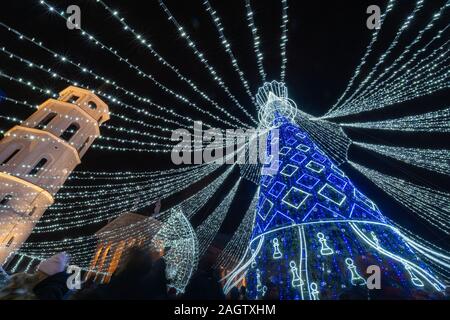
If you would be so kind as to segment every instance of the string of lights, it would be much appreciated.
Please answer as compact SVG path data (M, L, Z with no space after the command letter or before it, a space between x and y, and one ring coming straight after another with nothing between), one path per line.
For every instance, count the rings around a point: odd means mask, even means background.
M258 30L255 24L254 18L254 14L252 9L250 0L245 0L245 6L246 8L248 25L251 31L253 39L253 46L257 61L258 70L261 77L262 83L266 82L266 73L264 69L264 65L263 63L264 57L260 49L261 39L258 33Z
M205 92L200 90L193 80L188 78L180 73L179 69L172 65L165 59L154 49L154 45L149 41L149 39L140 34L132 27L126 22L125 18L120 16L117 10L112 9L101 0L97 0L96 2L101 4L112 16L115 19L122 25L123 29L131 33L139 42L145 48L149 50L155 58L157 62L168 68L173 72L174 72L179 79L186 83L198 94L205 100L212 104L217 110L223 113L230 118L234 120L235 118L215 101L208 96Z
M381 121L362 122L350 123L341 123L341 126L346 127L364 128L382 130L404 131L419 132L450 132L450 108L429 112L428 113L403 117L399 118Z
M160 111L164 112L179 119L192 122L194 120L185 114L181 115L170 108L161 106L153 102L150 98L136 94L136 93L118 85L115 81L109 79L97 73L90 68L79 63L73 61L65 55L56 52L43 45L41 41L29 37L15 29L1 22L0 21L0 26L4 27L7 30L17 35L20 40L26 40L51 54L54 59L59 62L69 63L70 64L78 69L82 75L86 73L91 75L96 80L100 80L105 83L110 84L117 91L121 91L138 102L147 104L151 107L155 107ZM3 51L12 58L14 57L22 62L26 62L29 67L37 66L37 64L22 58L8 51ZM112 95L104 93L100 90L93 90L94 93L98 93L112 102L116 102L118 99ZM136 111L139 114L149 115L150 113L146 110L133 107L129 109ZM54 72L52 74L53 78L58 78L58 74ZM169 122L172 120L165 118L160 118L165 122ZM52 69L48 67L47 71L52 71ZM82 86L89 88L86 84ZM126 109L127 106L123 105Z
M420 167L433 171L448 175L450 175L450 168L448 165L450 162L450 150L421 149L417 148L394 147L390 146L353 142L353 144L366 149L374 151L383 155L389 157Z
M338 98L336 102L328 111L323 117L325 118L329 116L336 109L341 105L341 102L351 89L355 81L360 74L362 69L368 62L368 58L372 52L375 43L378 39L379 34L382 26L385 20L387 15L393 10L397 0L390 0L387 4L386 8L380 18L380 28L376 28L372 35L371 40L367 47L364 55L361 59L360 64L356 68L351 79L350 80L341 96Z
M199 253L201 257L204 254L212 242L224 220L228 213L231 204L236 194L236 192L242 178L239 178L227 195L218 206L195 230L198 238L199 246Z
M433 189L417 185L399 178L393 177L368 168L350 161L350 165L363 174L385 192L398 202L416 214L426 222L448 234L450 233L450 225L449 221L450 207L448 200L450 198L450 194Z
M222 24L221 20L216 10L214 10L208 0L204 0L203 5L205 6L205 10L210 14L212 21L216 28L217 29L222 46L231 59L231 63L234 69L238 75L246 92L255 105L254 95L251 93L249 85L245 77L244 73L241 69L233 51L230 43L225 36L224 32L224 28Z
M167 87L155 79L154 76L143 71L135 65L129 62L129 59L122 56L118 54L118 50L112 49L112 47L108 47L96 38L90 33L85 30L80 29L81 35L86 37L93 43L100 48L109 52L118 58L120 62L125 62L130 68L135 70L140 77L151 80L156 86L164 92L171 95L180 101L187 104L191 107L211 117L216 120L225 124L234 127L234 125L220 117L214 115L210 112L197 106L197 104L193 102L184 96L178 93ZM66 17L64 11L58 10L53 6L48 4L45 0L39 0L39 3L47 7L47 8L51 13L55 14L64 20L66 20ZM237 118L231 115L232 119L237 122L246 127L248 126Z
M450 3L448 1L447 4L440 8L440 9L437 13L433 14L431 19L428 23L418 34L415 38L394 61L391 65L382 72L375 80L371 81L367 87L355 98L352 100L361 99L363 95L372 91L377 91L384 86L388 86L387 83L388 80L393 78L400 72L404 70L409 70L409 65L416 60L416 59L421 53L425 52L428 47L436 40L441 38L449 26L448 25L439 31L437 33L425 46L416 52L408 62L402 64L400 68L392 73L390 77L381 83L376 86L375 89L371 90L379 81L382 78L398 65L407 55L411 51L412 47L420 42L427 31L432 29L438 20L443 16L445 9L449 7Z
M253 124L257 125L257 121L255 119L239 102L234 95L232 95L228 88L221 77L217 72L214 67L211 66L203 53L199 51L195 43L187 32L176 19L162 0L158 0L161 7L166 14L168 18L169 22L173 23L176 28L182 39L186 39L187 47L191 49L196 57L204 66L208 71L213 78L218 84L226 92L228 96L238 107L252 122Z
M354 91L352 95L345 100L342 104L339 109L345 109L346 106L356 94L360 92L366 84L370 82L372 78L378 70L378 68L382 65L392 52L399 42L399 40L404 33L410 26L416 17L419 12L423 9L424 5L424 0L417 0L414 8L412 12L406 17L391 43L384 53L381 55L376 63L364 80L360 82L359 87Z
M281 56L281 67L280 80L281 82L285 82L286 73L287 59L287 54L286 50L288 39L288 1L286 0L281 0L282 10L281 36L280 46Z
M256 207L259 197L259 189L258 187L248 209L243 218L237 229L223 250L219 255L216 260L215 267L220 268L227 270L232 270L237 265L240 260L244 255L250 240L251 234L253 230L253 226L255 218L256 211Z

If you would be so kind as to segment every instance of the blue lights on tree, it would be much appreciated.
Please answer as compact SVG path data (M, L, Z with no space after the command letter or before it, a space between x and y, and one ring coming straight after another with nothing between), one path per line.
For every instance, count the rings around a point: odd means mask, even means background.
M274 116L275 128L269 133L267 144L269 150L278 140L279 156L278 160L268 162L264 167L272 169L270 173L262 171L256 217L249 249L250 259L247 267L246 280L249 297L253 299L341 299L347 296L373 299L379 297L415 297L444 290L445 286L439 281L402 238L401 233L387 222L375 203L355 187L351 181L310 138L306 132L302 130L291 120L282 116ZM381 289L368 289L375 282L371 276L373 271L370 266L380 267ZM277 93L271 95L272 102ZM272 134L277 129L277 135Z

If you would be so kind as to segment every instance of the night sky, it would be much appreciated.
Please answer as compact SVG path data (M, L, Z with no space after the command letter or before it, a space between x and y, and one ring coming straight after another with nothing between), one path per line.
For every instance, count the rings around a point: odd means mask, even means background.
M360 60L371 37L371 31L366 28L366 8L373 3L384 9L387 1L364 0L352 1L291 1L289 3L289 40L287 46L287 66L286 81L290 96L303 111L318 116L324 114L342 93ZM90 67L128 89L147 97L159 104L187 114L192 118L207 121L218 127L222 126L162 92L148 80L140 78L124 64L80 36L80 31L67 29L65 21L51 14L37 1L3 1L0 11L0 21L42 41L48 47ZM106 0L107 4L118 11L137 30L154 44L154 48L171 63L179 68L182 74L187 75L212 98L225 106L230 113L245 120L244 116L213 81L185 44L156 1L116 1ZM131 62L152 75L160 82L190 98L200 106L209 107L186 85L160 64L100 6L93 1L55 1L50 2L61 10L72 4L80 5L82 13L81 27L96 35L102 42L115 48ZM219 73L235 96L253 115L257 114L220 43L216 30L204 8L201 0L167 0L166 4ZM256 92L261 83L258 72L251 34L247 25L244 0L223 1L210 0L221 18L225 34L248 81L252 92ZM449 237L420 219L380 190L363 176L344 163L343 169L360 189L375 201L385 215L436 244L450 249ZM278 80L280 71L280 41L281 6L279 0L252 0L255 21L262 41L261 48L268 80ZM146 171L173 168L169 155L129 152L113 152L90 150L77 169L95 171ZM418 168L351 146L348 157L353 161L422 185L450 192L448 177ZM48 53L0 28L0 45L28 59L53 68L63 75L107 92L116 93L111 87L81 74L67 63L56 62ZM357 141L398 146L432 148L450 148L449 135L404 133L357 129L345 129L350 138ZM448 107L449 90L380 110L342 119L349 122L387 119L412 114L419 114ZM0 69L6 73L32 80L35 85L60 91L67 86L63 81L51 79L35 68L28 68L0 53ZM368 65L372 66L381 53L387 48L405 16L412 11L415 1L399 0L400 4L383 27L380 38ZM246 181L241 187L220 232L225 236L232 234L248 206L255 186ZM0 89L6 96L36 104L43 102L47 97L1 78ZM399 44L400 49L410 43L421 26L428 21L429 15L443 4L443 0L426 1L425 8L411 26L411 31ZM237 170L201 211L192 224L197 225L214 209L240 174ZM30 109L3 101L0 105L0 114L24 119L32 113ZM187 197L208 181L199 184L163 202L163 209ZM72 231L74 235L93 233L102 226L96 225L85 229ZM127 110L119 110L117 105L110 105L111 111L136 118L140 117ZM0 128L5 131L13 125L9 122L0 121ZM123 101L134 105L134 100L120 96ZM110 120L111 125L124 126L120 121ZM151 204L140 213L152 212ZM135 104L141 109L147 106ZM48 235L56 239L60 235ZM364 75L371 69L365 68ZM394 51L394 58L400 51Z

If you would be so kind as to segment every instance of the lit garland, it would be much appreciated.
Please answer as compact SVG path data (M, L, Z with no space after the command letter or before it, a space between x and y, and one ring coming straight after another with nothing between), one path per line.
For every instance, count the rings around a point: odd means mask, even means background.
M417 132L450 132L450 107L442 110L434 111L423 114L409 116L393 119L380 121L349 123L341 123L341 126L345 127L349 127L373 129L383 130Z
M195 229L199 243L199 255L202 256L207 250L220 228L224 220L228 213L231 204L236 194L236 192L242 178L239 178L227 195L218 206L202 223L202 224Z
M203 5L205 6L206 10L210 15L213 22L218 32L221 43L224 49L229 56L231 60L232 65L234 69L238 75L244 87L246 92L253 102L254 104L254 97L251 92L249 85L245 77L244 73L239 66L238 62L231 48L231 44L226 38L224 32L224 28L216 11L212 7L208 0L204 0Z
M200 52L195 43L191 38L184 28L180 25L176 19L171 13L167 6L166 6L162 0L158 0L161 7L166 14L170 22L173 23L181 37L186 40L187 47L191 49L196 57L204 66L208 71L215 81L222 87L229 97L248 118L255 124L257 124L255 119L238 101L231 93L228 88L225 84L223 80L214 68L209 63L202 52Z
M258 187L247 211L243 217L242 220L237 229L223 250L218 256L215 264L216 268L222 268L226 270L231 270L238 264L239 260L243 257L248 246L253 228L255 217L256 211L256 207L259 195L259 189Z
M96 80L100 80L108 84L112 85L113 88L118 91L122 91L127 96L129 96L136 100L140 103L144 103L152 107L155 107L159 110L177 118L191 122L195 121L185 114L181 115L177 113L168 107L164 107L152 102L150 98L141 96L118 85L116 82L98 74L90 68L87 67L73 61L67 57L52 50L42 44L42 42L29 37L9 26L1 22L0 21L0 26L4 27L7 30L17 35L20 40L26 40L41 48L51 54L54 59L59 62L66 62L77 68L82 74L90 74ZM21 62L26 63L30 67L38 67L43 71L43 66L32 62L16 55L11 52L7 51L4 46L0 49L11 58L15 58ZM100 93L106 98L112 102L118 102L117 98L101 91L91 90L95 93ZM52 77L62 80L66 79L61 77L58 73L55 72L50 68L45 69L51 73ZM130 108L140 114L148 115L150 114L146 109ZM162 117L164 122L169 122L172 120ZM81 86L89 88L86 84ZM122 105L127 109L127 105ZM73 82L78 84L78 82L71 81Z
M352 166L363 174L390 196L416 214L424 220L447 234L450 234L450 203L449 205L450 194L433 189L417 185L407 181L381 173L350 161L349 162Z
M206 203L230 175L234 168L234 166L231 166L223 173L207 186L180 204L181 209L183 212L189 219L193 217Z
M282 10L281 36L280 46L281 56L281 67L280 80L281 82L285 82L286 71L287 59L287 54L286 50L288 39L288 4L287 0L281 0Z
M140 77L151 80L156 86L164 92L173 96L179 100L209 116L216 120L221 122L225 124L233 126L230 122L224 120L220 117L214 115L208 111L201 108L187 98L167 87L156 80L153 75L146 73L140 69L135 65L130 63L128 59L118 54L118 51L107 46L101 42L91 34L85 30L81 29L81 35L86 37L92 42L96 45L105 50L109 52L118 58L120 62L125 62L130 68L135 70ZM39 3L46 6L50 12L55 14L64 20L66 20L64 11L57 10L52 6L43 0L39 0ZM238 119L233 116L233 120L245 126L247 126L243 123Z
M407 68L417 57L423 51L419 50L412 58L399 69L393 73L392 77L396 76L400 71L407 70L404 76L414 74L413 78L396 77L398 85L394 86L386 80L381 84L378 84L374 90L373 86L382 78L398 65L406 56L410 52L412 47L420 42L425 32L431 29L446 9L450 6L450 2L448 2L436 13L432 17L426 26L420 31L416 37L394 61L389 67L385 68L383 72L374 80L372 80L376 72L399 42L400 37L423 7L423 0L418 0L413 11L405 20L388 49L381 56L378 61L369 74L365 79L349 98L338 107L334 107L332 112L328 112L323 118L330 118L349 115L380 108L397 103L409 100L441 90L449 86L444 82L448 75L443 77L438 73L443 70L438 69L440 61L446 55L439 55L436 59L417 71L412 67ZM423 49L424 50L435 40L440 38L448 26L438 32L433 38ZM373 95L370 97L362 98L364 94L369 92ZM431 57L427 56L416 64L416 66ZM404 91L405 86L408 90L406 95ZM429 72L436 68L437 72ZM363 90L366 84L369 85Z
M266 74L264 70L264 67L263 62L264 58L262 53L260 49L261 40L258 31L257 27L255 25L254 18L254 14L252 10L250 0L245 0L245 5L247 13L247 19L249 24L248 25L252 33L253 41L253 46L254 50L257 60L258 70L261 77L262 83L266 82Z
M363 67L367 64L368 58L372 51L373 51L373 47L378 38L381 28L378 28L372 33L372 37L370 42L366 49L365 55L361 58L360 64L356 68L353 75L348 84L342 95L338 99L336 103L332 106L324 116L325 117L331 114L333 110L334 110L340 106L341 102L347 94L351 89L356 79L360 74ZM386 17L393 9L396 3L396 0L389 0L385 10L380 19L380 27L382 25Z
M371 150L386 156L429 170L445 174L450 175L450 150L421 149L415 148L395 147L357 142L352 142L356 145L366 149Z
M343 109L350 100L369 82L377 71L380 66L384 63L386 59L397 45L401 36L402 36L405 30L407 30L416 16L423 8L424 4L424 0L417 0L414 8L411 14L408 15L399 29L396 34L393 40L386 51L380 56L377 62L370 72L360 84L359 86L347 100L343 102L339 109Z
M149 50L159 63L160 63L174 72L179 79L186 83L197 93L204 99L210 103L218 110L223 113L230 118L234 120L235 118L228 112L224 108L219 106L217 102L210 98L205 92L201 91L195 83L190 79L181 74L177 68L171 64L158 53L153 47L152 43L146 38L140 34L126 22L124 18L119 15L118 11L113 10L102 1L100 0L95 1L99 3L112 15L113 19L114 18L120 22L124 30L129 31L139 42L145 48Z

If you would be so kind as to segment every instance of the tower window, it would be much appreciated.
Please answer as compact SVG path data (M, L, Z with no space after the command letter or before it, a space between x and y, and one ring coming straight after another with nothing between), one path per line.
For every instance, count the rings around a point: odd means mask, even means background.
M69 141L75 134L79 129L80 128L78 124L77 123L73 123L61 134L60 138L64 139L65 141Z
M38 207L33 207L33 209L29 212L28 216L31 217L33 216L37 208Z
M87 144L89 141L89 136L83 143L78 150L78 152L82 152L80 151L83 150L83 149Z
M48 124L56 117L56 113L50 112L52 113L47 114L39 123L35 128L40 130L45 129Z
M89 101L88 103L88 107L93 110L96 110L97 108L97 106L95 102Z
M11 237L8 241L6 245L6 247L10 247L14 240L14 237L15 236Z
M1 165L4 165L8 163L20 150L21 149L17 149L15 150L6 158L2 161Z
M0 201L0 205L5 206L7 205L12 198L12 195L9 194L7 195Z
M29 173L29 175L36 175L44 166L47 162L47 160L46 158L42 158L32 169Z
M67 102L74 104L75 104L80 97L75 95L71 95L67 100Z

